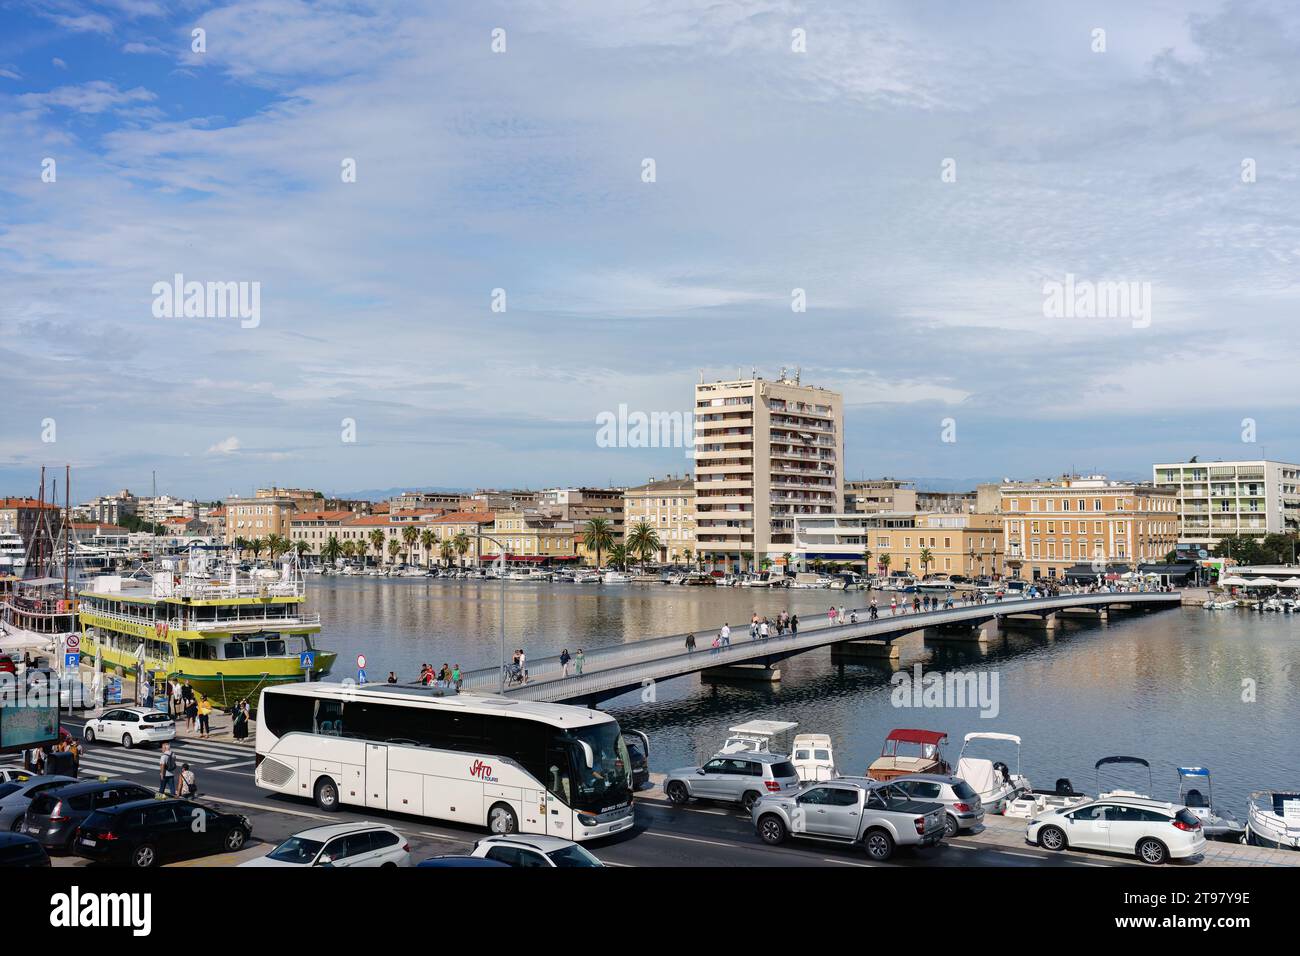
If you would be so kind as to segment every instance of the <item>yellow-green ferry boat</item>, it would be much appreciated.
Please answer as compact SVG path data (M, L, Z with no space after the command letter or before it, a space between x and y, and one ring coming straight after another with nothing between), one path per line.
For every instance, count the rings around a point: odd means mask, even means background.
M290 555L276 568L256 568L246 571L212 561L209 556L194 551L189 558L166 560L162 567L139 576L103 575L90 580L90 588L78 594L82 658L101 657L105 666L120 666L130 673L139 663L159 680L169 677L188 680L197 691L226 707L245 698L255 707L260 689L273 684L319 679L328 674L337 654L317 649L313 640L320 630L320 615L305 613L305 584L296 562Z

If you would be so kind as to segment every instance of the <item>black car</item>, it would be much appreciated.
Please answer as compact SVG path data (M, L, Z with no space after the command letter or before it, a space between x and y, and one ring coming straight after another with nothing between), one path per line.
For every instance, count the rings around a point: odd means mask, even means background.
M78 856L98 861L142 867L153 867L162 860L181 858L215 852L233 852L242 849L251 833L251 822L243 815L226 813L190 800L168 798L136 800L97 810L82 824L73 848Z
M27 835L16 833L0 833L0 867L47 867L51 865L48 855L39 842Z
M70 851L77 829L93 812L128 802L152 798L154 792L141 785L122 780L72 784L42 793L33 799L25 815L22 832L38 840L44 847Z
M509 864L490 859L467 856L448 855L426 859L417 864L417 868L510 868Z

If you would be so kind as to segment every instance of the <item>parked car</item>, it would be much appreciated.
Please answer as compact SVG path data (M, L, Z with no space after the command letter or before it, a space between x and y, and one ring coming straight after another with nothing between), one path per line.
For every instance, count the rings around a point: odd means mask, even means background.
M444 855L427 859L417 864L417 868L510 868L509 864L490 859L468 856Z
M1055 852L1068 848L1087 849L1132 855L1149 864L1160 864L1172 859L1182 859L1203 853L1207 842L1200 819L1185 806L1141 797L1118 796L1093 801L1043 814L1030 821L1025 832L1027 841Z
M668 773L663 786L668 799L675 804L684 804L694 797L739 803L748 811L764 795L792 793L803 786L796 769L787 756L777 754L748 752L716 755L702 766L679 768Z
M952 837L981 825L986 814L979 795L965 780L953 775L927 774L917 774L895 778L892 782L914 799L942 803L945 809L946 836Z
M22 832L26 813L33 798L42 793L78 782L74 778L65 776L48 776L30 775L24 780L11 779L0 785L0 832Z
M24 834L12 833L0 833L0 868L17 867L47 867L51 865L48 855L38 841Z
M241 863L240 867L299 867L318 866L341 867L407 867L411 865L409 844L399 832L386 825L367 822L359 822L315 827L291 836L265 856Z
M863 777L842 777L822 783L811 784L798 793L766 796L755 803L751 813L756 832L765 843L777 846L792 837L860 845L873 860L881 862L889 859L897 846L929 847L938 844L945 837L944 806L940 803L915 800L893 781L882 782Z
M44 847L71 851L77 829L94 811L141 799L152 799L153 791L122 779L102 782L73 783L45 791L32 799L24 818L23 831L41 842Z
M148 708L136 706L114 706L103 709L98 715L87 719L83 731L83 736L87 743L97 741L120 743L127 750L138 744L158 743L174 740L176 736L175 723L171 716Z
M251 833L251 823L246 816L223 812L209 806L188 800L173 798L158 799L151 796L146 799L134 799L98 809L82 822L74 843L75 854L92 860L145 868L156 866L161 860L182 858L216 852L234 852L242 849Z
M19 766L17 767L0 767L0 784L12 782L22 782L36 775L23 767Z
M569 840L548 836L511 834L487 837L478 841L469 856L503 863L512 867L568 868L573 867L604 867L603 863L582 846Z

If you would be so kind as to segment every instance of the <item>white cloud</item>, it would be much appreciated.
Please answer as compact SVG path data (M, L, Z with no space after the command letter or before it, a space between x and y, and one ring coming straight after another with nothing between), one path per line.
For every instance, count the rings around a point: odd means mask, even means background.
M232 435L214 444L208 448L205 454L212 455L221 455L228 456L237 453L242 446L238 437Z

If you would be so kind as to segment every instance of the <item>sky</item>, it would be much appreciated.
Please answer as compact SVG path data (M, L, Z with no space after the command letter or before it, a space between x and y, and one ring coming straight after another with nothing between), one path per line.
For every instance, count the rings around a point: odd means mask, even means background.
M956 482L1086 471L1149 478L1151 463L1188 457L1300 459L1296 382L1300 208L1300 9L1287 2L1006 3L567 0L497 3L97 0L0 0L0 494L33 493L40 464L74 467L74 498L128 488L214 498L272 483L326 489L635 483L691 468L683 449L602 447L597 434L602 413L691 411L695 382L792 370L845 396L846 476L926 476ZM179 274L189 283L245 283L257 316L168 314L156 290ZM1048 288L1125 283L1133 302L1052 312Z

